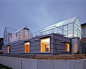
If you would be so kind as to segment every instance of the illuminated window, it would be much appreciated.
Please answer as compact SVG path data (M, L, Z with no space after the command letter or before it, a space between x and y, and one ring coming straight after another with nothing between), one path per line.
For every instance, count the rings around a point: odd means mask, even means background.
M8 53L10 53L10 46L8 46Z
M71 34L68 34L68 37L73 37L73 36L72 32Z
M50 38L44 38L46 39L41 39L41 52L50 52Z
M6 40L6 34L5 36L5 42Z
M65 51L69 51L70 50L70 46L67 42L65 45Z
M30 51L30 42L26 42L25 45L25 53L29 53Z
M85 34L85 29L83 29L83 34Z

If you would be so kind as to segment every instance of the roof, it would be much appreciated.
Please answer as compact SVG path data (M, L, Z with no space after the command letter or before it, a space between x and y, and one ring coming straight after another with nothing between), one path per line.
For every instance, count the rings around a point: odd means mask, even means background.
M44 30L56 27L59 27L67 24L72 23L76 20L77 16L74 17L63 21L62 21L52 25L44 28Z
M82 24L80 25L82 26L86 25L86 23L84 23Z
M17 29L12 28L8 27L6 27L6 29L8 33L12 33L16 31Z
M22 28L21 28L18 30L14 32L13 33L13 34L18 32L25 28L26 29L28 29L29 30L27 26L26 26Z

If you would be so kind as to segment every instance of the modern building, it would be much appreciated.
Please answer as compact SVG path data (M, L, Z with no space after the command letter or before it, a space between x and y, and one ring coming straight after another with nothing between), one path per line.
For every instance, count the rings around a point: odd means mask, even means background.
M5 37L4 42L5 40L4 45L4 53L25 53L34 54L32 53L37 54L73 54L78 52L82 53L81 38L81 26L79 20L79 18L77 17L73 17L73 18L66 20L63 21L47 27L42 30L43 31L37 32L40 34L34 37L33 35L27 27L25 27L19 30L16 31L18 32L14 32L12 31L13 33L6 32L8 31L5 27L4 35L4 39Z
M82 36L83 48L83 53L85 53L86 55L86 23L82 23L84 24L81 24L82 30Z

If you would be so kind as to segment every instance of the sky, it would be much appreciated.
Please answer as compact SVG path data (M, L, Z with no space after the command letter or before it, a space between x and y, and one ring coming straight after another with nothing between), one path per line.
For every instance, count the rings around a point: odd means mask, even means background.
M75 0L77 1L73 0L72 1L70 0L59 0L61 1L57 0L14 0L16 1L12 0L0 0L0 38L4 37L3 36L4 31L5 27L9 27L17 29L19 29L26 26L29 28L32 33L38 31L39 31L48 26L59 22L73 17L78 16L81 24L84 23L86 23L86 0Z

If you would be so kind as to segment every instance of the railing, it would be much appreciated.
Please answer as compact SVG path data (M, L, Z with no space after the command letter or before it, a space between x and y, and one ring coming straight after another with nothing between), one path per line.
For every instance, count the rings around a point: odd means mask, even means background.
M62 29L58 27L54 27L54 28L46 30L46 29L32 33L30 32L31 33L27 32L29 33L25 32L27 33L23 32L19 32L16 37L16 34L13 34L12 40L10 37L10 42L12 42L20 40L24 40L31 39L33 37L45 35L53 33L64 36L65 38L67 34L63 34L66 33L67 33L67 31Z
M32 33L33 35L33 37L38 36L46 35L49 34L53 33L65 36L67 35L63 33L65 32L66 34L67 32L67 31L58 27L56 27L51 29L38 31L34 33Z

